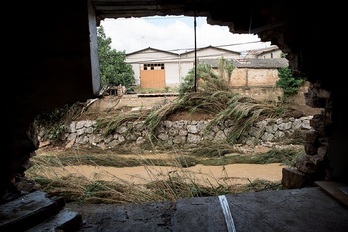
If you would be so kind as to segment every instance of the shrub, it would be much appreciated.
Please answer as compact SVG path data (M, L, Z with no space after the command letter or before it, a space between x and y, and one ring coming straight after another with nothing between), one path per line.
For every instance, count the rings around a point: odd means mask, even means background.
M287 68L278 68L278 74L280 79L276 82L276 86L282 88L283 90L283 97L278 100L284 101L297 94L299 87L303 84L305 80L303 78L299 77L294 77L290 68L286 67Z

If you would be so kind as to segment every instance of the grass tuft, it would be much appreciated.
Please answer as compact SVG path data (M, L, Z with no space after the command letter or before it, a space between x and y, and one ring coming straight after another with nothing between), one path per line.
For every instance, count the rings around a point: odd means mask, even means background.
M263 180L256 180L240 179L228 176L224 171L224 178L216 178L211 174L194 173L186 168L199 164L206 165L219 165L223 167L228 164L239 163L265 164L274 162L290 165L294 164L293 159L303 151L294 149L271 150L265 153L253 155L242 154L227 144L215 144L222 151L226 152L226 154L212 152L214 144L204 147L212 153L199 154L203 149L189 152L177 150L172 154L156 154L132 155L119 153L115 150L99 150L95 147L92 154L87 152L91 150L81 148L80 150L73 149L60 152L50 151L44 152L31 158L35 165L26 171L28 177L41 186L42 190L54 195L62 196L69 202L118 204L133 203L140 204L152 202L175 201L181 198L191 197L214 196L226 194L275 189L281 189L280 183ZM124 180L110 173L96 173L92 176L87 176L79 169L83 164L103 170L103 167L130 167L141 166L145 168L148 177L141 177L138 182ZM228 152L236 152L236 155L228 156ZM75 168L76 172L70 173L71 167ZM106 176L106 179L100 178Z

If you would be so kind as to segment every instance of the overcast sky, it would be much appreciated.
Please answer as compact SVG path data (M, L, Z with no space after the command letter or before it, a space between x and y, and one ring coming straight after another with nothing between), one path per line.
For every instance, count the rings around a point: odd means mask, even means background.
M195 48L194 31L194 18L183 16L167 16L165 17L157 16L142 18L132 18L106 19L100 22L105 32L106 36L111 38L112 42L111 47L119 51L123 51L129 53L150 47L158 49L180 53L184 51L191 50ZM253 49L264 48L271 46L270 42L261 42L257 35L249 34L233 34L229 32L229 28L226 26L208 25L205 17L197 17L196 38L197 48L209 46L209 45L240 52Z

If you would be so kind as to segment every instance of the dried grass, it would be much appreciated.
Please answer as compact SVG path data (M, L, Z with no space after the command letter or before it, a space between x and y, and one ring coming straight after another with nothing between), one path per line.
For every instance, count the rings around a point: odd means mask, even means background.
M176 155L170 156L165 160L144 158L140 155L132 159L127 158L123 157L125 163L131 159L133 165L143 166L146 170L147 174L146 179L142 182L136 183L122 179L110 173L102 175L108 175L108 181L99 178L101 174L97 173L92 177L86 177L82 172L70 173L66 167L70 165L84 165L86 160L91 159L83 154L77 152L68 159L61 159L62 155L42 155L33 157L34 165L31 169L27 170L27 176L37 183L40 184L43 190L51 194L62 196L68 201L73 201L89 203L100 203L115 204L134 203L139 204L151 202L174 201L180 198L209 196L250 191L260 191L264 188L280 189L280 183L261 180L249 181L246 185L244 180L237 179L229 176L225 173L223 178L216 178L212 173L208 174L195 173L186 169L187 163L192 162L187 156ZM99 161L105 159L101 164L107 162L114 163L113 159L120 156L108 154L104 155L99 154L91 156L99 156L99 160L87 164L101 168ZM157 168L164 163L169 165L170 169ZM197 162L204 162L203 158ZM223 158L218 156L215 160Z

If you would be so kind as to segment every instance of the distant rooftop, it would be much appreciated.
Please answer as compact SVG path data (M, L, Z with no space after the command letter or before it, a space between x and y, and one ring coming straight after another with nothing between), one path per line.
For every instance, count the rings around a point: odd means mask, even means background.
M288 60L285 58L281 58L263 59L251 58L248 58L244 59L233 59L229 60L235 67L240 68L257 68L261 69L262 68L278 68L287 67L288 65ZM211 65L213 67L217 67L218 65L219 60L217 59L206 59L202 60L198 61L201 62Z

